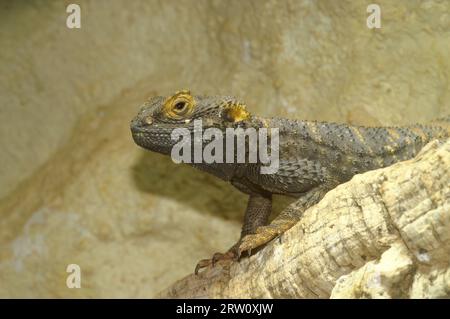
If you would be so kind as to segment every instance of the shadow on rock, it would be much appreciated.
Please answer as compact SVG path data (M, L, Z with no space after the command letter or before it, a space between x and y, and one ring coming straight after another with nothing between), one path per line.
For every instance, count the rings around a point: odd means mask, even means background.
M188 205L206 214L210 214L218 216L222 216L227 219L242 221L247 202L247 196L237 190L229 184L217 178L199 170L184 164L175 164L166 156L146 151L142 151L135 165L132 166L133 178L138 189L143 192L154 194L174 199L185 205ZM278 214L285 207L296 199L289 198L282 196L275 196L273 205L274 215Z
M220 216L229 219L241 221L245 210L247 197L234 188L229 184L213 176L187 165L173 163L170 158L159 154L142 151L135 165L132 166L132 172L134 181L138 189L143 192L154 194L174 199L185 205L188 205L204 213Z

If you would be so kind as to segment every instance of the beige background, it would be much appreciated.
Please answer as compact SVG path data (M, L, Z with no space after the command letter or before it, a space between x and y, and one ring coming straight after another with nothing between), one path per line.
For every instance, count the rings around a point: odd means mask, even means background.
M427 120L450 113L450 58L450 1L377 1L382 11L382 29L370 31L366 26L366 6L373 1L102 1L77 1L82 11L82 29L68 30L65 25L67 1L1 2L0 7L0 133L0 297L150 297L193 269L197 260L228 248L238 237L245 197L227 185L191 168L174 164L167 158L140 150L131 139L128 126L139 105L150 95L169 94L181 88L190 88L193 93L233 94L245 101L250 111L260 114L375 125L400 124ZM80 264L82 271L82 289L67 289L65 267L71 263ZM284 205L280 199L277 211Z

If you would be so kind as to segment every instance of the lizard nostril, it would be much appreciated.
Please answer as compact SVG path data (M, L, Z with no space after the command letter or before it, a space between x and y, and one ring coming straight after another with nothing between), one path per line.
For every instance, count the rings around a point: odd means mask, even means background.
M148 125L151 125L153 122L153 118L150 116L146 116L144 119L144 123Z

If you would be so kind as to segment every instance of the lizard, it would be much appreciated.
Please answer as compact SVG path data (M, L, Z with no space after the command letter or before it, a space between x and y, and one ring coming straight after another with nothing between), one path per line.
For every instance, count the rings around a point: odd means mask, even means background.
M425 124L395 127L369 127L327 122L299 120L280 118L266 118L251 114L244 103L231 96L216 96L194 95L188 90L181 90L168 97L157 96L149 99L142 105L140 111L132 120L130 126L134 142L145 149L167 155L171 155L171 150L177 141L171 138L171 132L176 128L185 128L194 135L194 120L202 119L202 131L211 128L216 128L224 132L228 128L277 128L279 139L279 168L274 174L260 174L261 163L193 163L188 164L230 183L239 190L249 196L240 238L226 253L215 253L212 258L200 260L195 269L195 275L202 268L215 265L219 260L239 260L243 251L251 255L251 251L260 247L282 234L297 223L304 211L319 202L328 191L349 180L356 174L392 165L397 162L413 158L430 140L450 137L450 116ZM276 193L298 199L288 206L269 224L268 220L272 210L272 197Z

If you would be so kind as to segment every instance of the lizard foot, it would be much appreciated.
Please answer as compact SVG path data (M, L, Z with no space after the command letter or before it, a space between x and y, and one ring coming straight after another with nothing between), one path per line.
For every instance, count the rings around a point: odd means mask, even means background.
M251 255L251 251L267 243L273 239L278 237L290 228L296 223L291 221L287 221L282 223L273 224L266 226L258 227L255 233L247 235L242 239L238 249L238 257L244 252L248 252L249 257Z
M217 262L222 261L232 261L236 259L236 254L232 251L231 250L226 253L215 253L211 259L203 259L198 262L195 268L195 275L198 275L199 270L203 268L210 267L214 267Z

